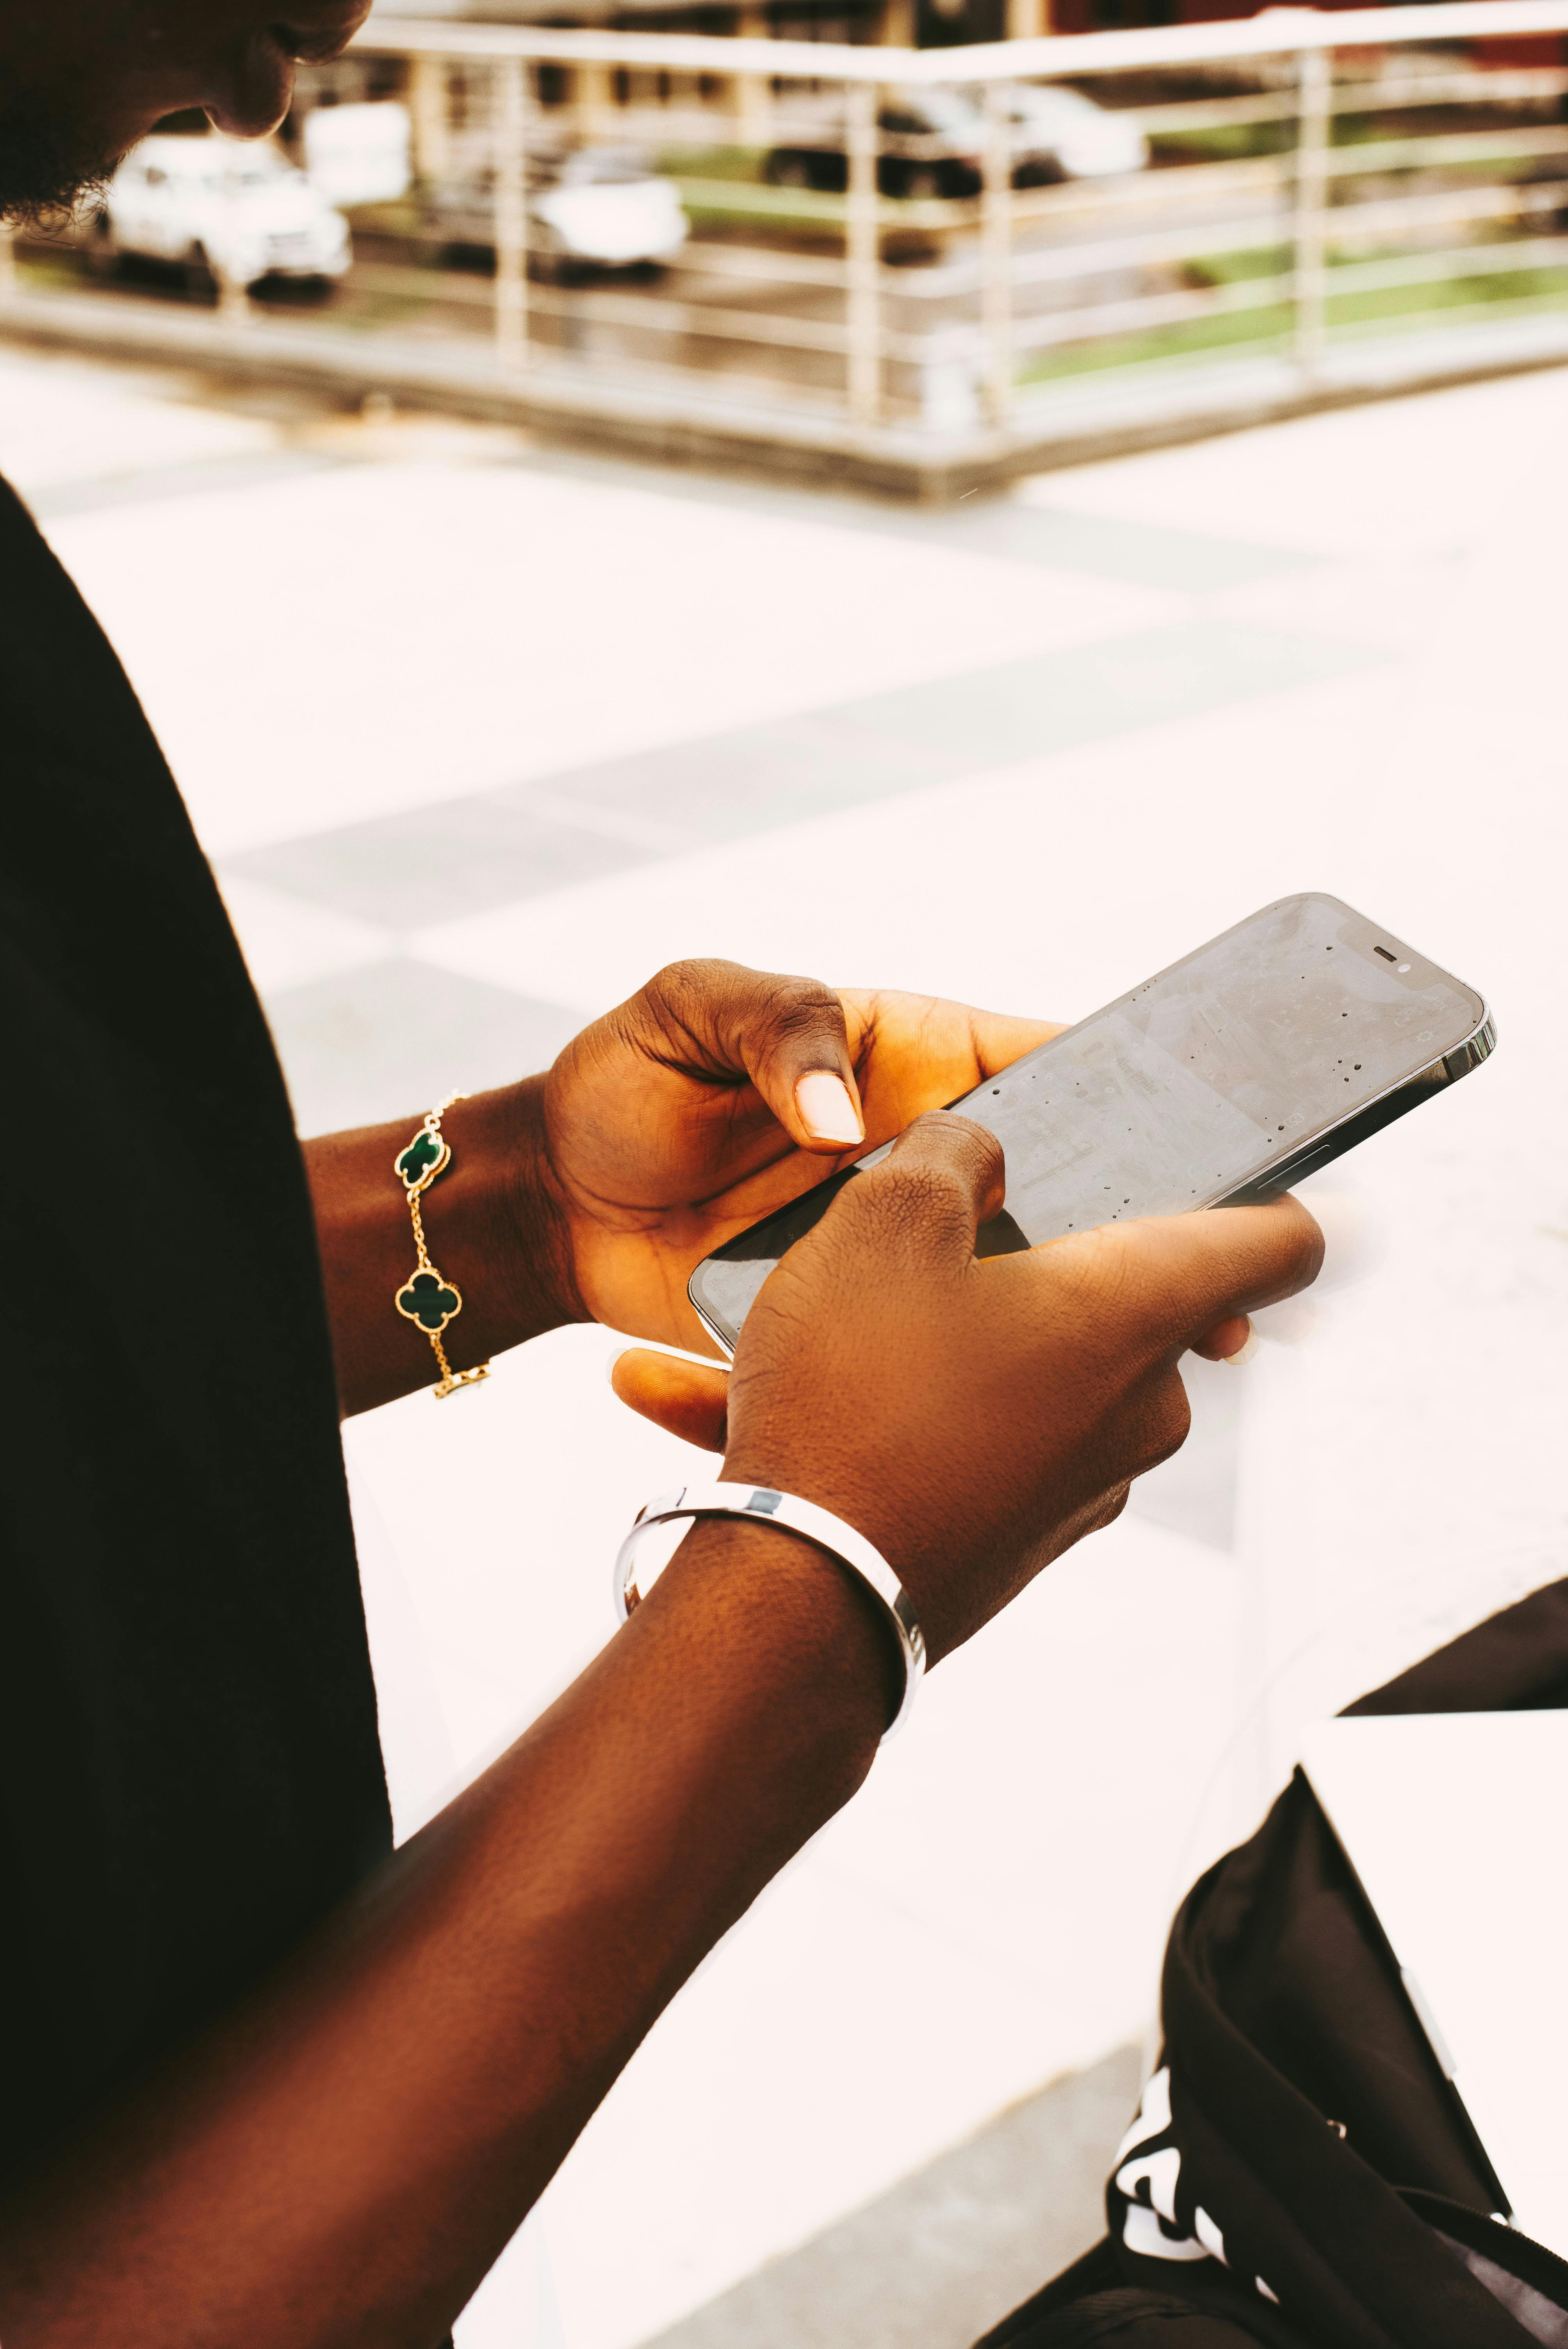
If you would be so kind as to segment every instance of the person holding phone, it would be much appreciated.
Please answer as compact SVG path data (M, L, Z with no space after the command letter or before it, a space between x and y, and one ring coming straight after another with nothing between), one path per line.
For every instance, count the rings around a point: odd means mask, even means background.
M1181 1352L1237 1353L1250 1309L1312 1279L1320 1239L1294 1203L1134 1225L980 1264L973 1240L1006 1184L995 1139L934 1111L1043 1040L1040 1025L707 964L678 966L580 1038L545 1075L387 1127L298 1144L265 1023L176 789L118 662L17 499L0 493L0 717L5 746L0 976L7 1041L11 1320L0 1508L0 2335L8 2349L320 2349L368 2342L434 2349L641 2038L707 1950L865 1775L908 1674L872 1585L779 1521L699 1524L633 1621L511 1751L394 1855L338 1437L338 1418L430 1381L434 1338L454 1384L496 1350L582 1317L654 1341L700 1341L686 1287L703 1256L876 1141L903 1136L793 1251L750 1315L731 1374L634 1353L618 1366L619 1391L672 1429L724 1448L726 1479L826 1510L882 1557L937 1663L1068 1544L1117 1513L1130 1480L1182 1439ZM362 0L313 0L284 21L245 0L0 0L0 201L15 214L66 197L170 109L202 105L229 131L265 132L286 107L294 57L335 55L364 15ZM519 1463L519 1529L550 1463Z

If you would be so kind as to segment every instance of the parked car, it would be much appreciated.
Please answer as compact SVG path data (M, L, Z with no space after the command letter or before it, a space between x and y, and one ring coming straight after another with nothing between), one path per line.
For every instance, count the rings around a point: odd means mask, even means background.
M877 184L883 196L913 199L953 198L976 194L983 182L983 160L988 135L985 119L969 100L952 91L893 89L887 93L877 115L881 143L877 162ZM796 137L770 150L764 164L765 179L779 187L842 191L848 184L845 101L838 93L786 102Z
M882 195L909 199L959 198L980 192L990 131L986 117L972 99L955 91L894 89L879 109L878 187ZM1059 180L1141 170L1148 160L1147 143L1137 125L1110 113L1079 92L1059 87L1016 84L1006 88L1013 184L1022 187ZM764 166L765 176L773 185L842 191L848 185L844 100L836 95L789 103L789 114L800 127L793 140L770 150Z
M303 117L301 138L304 165L311 181L330 202L342 206L395 202L406 194L412 181L412 126L408 109L398 101L384 100L315 105Z
M1149 162L1149 143L1137 121L1125 114L1104 109L1078 90L1058 85L1016 84L1007 91L1007 111L1015 130L1015 185L1024 186L1055 181L1116 175L1141 171Z
M247 286L269 275L334 280L346 273L352 258L348 222L276 147L212 135L151 135L130 150L115 173L99 212L88 232L89 254L98 268L110 268L126 254L182 266L193 286L205 291L216 282Z
M603 270L658 267L669 262L686 243L690 228L675 184L653 171L639 154L626 148L589 146L558 153L537 152L530 157L528 196L530 266L539 274L566 281ZM493 249L495 231L492 172L439 186L428 199L428 218L430 227L449 243Z

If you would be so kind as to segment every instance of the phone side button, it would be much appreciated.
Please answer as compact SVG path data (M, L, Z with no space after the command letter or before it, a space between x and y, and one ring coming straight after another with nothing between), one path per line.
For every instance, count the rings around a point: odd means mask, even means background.
M1331 1162L1341 1151L1334 1142L1317 1146L1300 1158L1257 1175L1216 1204L1222 1206L1266 1204L1283 1195L1303 1179Z
M1345 1145L1336 1139L1315 1149L1285 1170L1285 1178L1282 1188L1290 1188L1341 1154Z

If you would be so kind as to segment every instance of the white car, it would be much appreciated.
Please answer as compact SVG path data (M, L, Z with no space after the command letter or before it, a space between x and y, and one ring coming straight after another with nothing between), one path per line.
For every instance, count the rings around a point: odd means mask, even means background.
M561 164L553 185L532 196L531 210L562 255L607 266L668 262L686 242L689 224L673 182L649 171L634 154L609 148L589 148L569 154Z
M125 254L181 264L195 282L247 286L270 274L335 280L346 273L352 258L348 222L277 148L213 135L152 135L130 150L115 173L91 236L90 252L100 266Z
M589 146L561 154L536 151L531 158L528 200L530 265L540 274L567 282L588 272L662 265L674 258L688 238L689 225L676 186L628 149ZM494 244L493 175L488 174L439 188L428 203L428 220L436 233L452 243L483 247Z
M1106 176L1140 171L1149 163L1148 141L1136 120L1100 107L1078 90L1057 85L1015 84L1006 92L1007 113L1014 127L1013 144L1019 160L1014 171L1015 184Z
M919 200L967 198L981 192L990 135L986 116L973 95L950 88L916 89L887 88L879 110L878 187L884 195ZM1013 159L1011 182L1020 189L1068 180L1141 171L1149 160L1148 144L1137 122L1108 110L1070 87L1006 84L1004 98ZM765 177L775 185L839 191L848 187L844 99L835 94L789 102L792 141L776 147L764 161Z

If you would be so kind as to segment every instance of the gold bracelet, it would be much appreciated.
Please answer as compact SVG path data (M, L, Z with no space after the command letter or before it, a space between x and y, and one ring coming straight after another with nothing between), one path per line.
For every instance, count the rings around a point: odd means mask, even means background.
M430 1260L422 1218L419 1197L450 1164L451 1150L441 1131L441 1115L464 1094L453 1092L428 1113L413 1137L393 1163L404 1187L411 1216L418 1259L415 1271L395 1293L394 1303L398 1313L419 1328L428 1339L442 1375L432 1391L437 1400L485 1379L490 1371L488 1361L459 1373L452 1371L442 1340L442 1333L462 1308L462 1296L454 1284L445 1279Z

